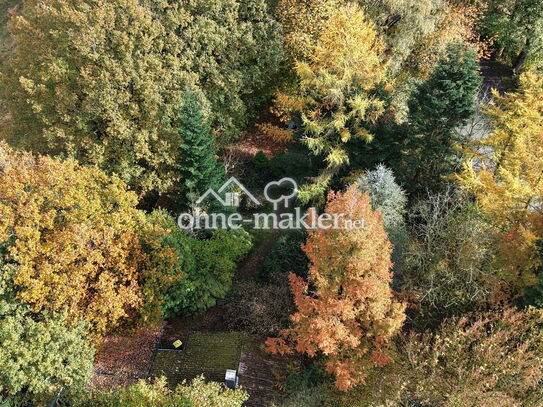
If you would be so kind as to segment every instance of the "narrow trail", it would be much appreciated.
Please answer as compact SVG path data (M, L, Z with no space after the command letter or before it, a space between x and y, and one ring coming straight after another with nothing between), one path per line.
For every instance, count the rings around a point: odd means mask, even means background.
M256 278L258 272L262 266L264 261L269 254L275 243L285 231L277 229L270 229L265 231L266 235L239 265L237 271L234 276L234 281L239 280L246 280ZM282 205L274 212L278 216L284 213L288 213L290 210Z
M240 264L234 277L234 280L247 280L255 278L258 271L279 237L281 236L282 232L281 230L270 230L265 237Z

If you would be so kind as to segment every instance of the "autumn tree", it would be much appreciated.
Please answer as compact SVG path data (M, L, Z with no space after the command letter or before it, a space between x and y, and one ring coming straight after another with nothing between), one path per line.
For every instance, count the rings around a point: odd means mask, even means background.
M240 128L246 124L252 107L257 108L262 101L256 94L266 87L281 58L279 25L269 16L265 0L228 0L180 2L136 0L61 0L52 2L43 0L27 0L11 19L10 30L16 46L1 68L0 89L1 96L12 117L12 124L7 131L10 143L40 153L73 158L84 164L96 165L109 175L115 174L139 193L168 191L177 179L175 168L180 140L175 124L176 112L182 91L198 85L211 103L210 117L215 136L224 141L237 136Z
M408 215L408 242L403 253L403 265L399 289L410 294L417 306L409 310L413 325L418 326L434 326L447 317L458 316L491 302L498 293L501 284L501 280L493 262L496 250L493 234L495 229L485 216L471 203L469 197L464 193L450 189L440 193L430 194L412 205Z
M543 321L541 310L531 309L520 311L513 309L496 309L491 312L467 314L460 317L447 319L437 328L420 333L412 332L402 334L395 342L396 348L394 363L369 372L368 386L359 387L342 395L343 403L353 407L414 405L444 407L536 407L540 405L543 394L539 384L543 376L542 351L541 341L542 337L540 326Z
M480 24L482 33L494 39L497 57L506 57L511 63L514 69L519 73L525 69L526 65L541 66L543 56L542 52L543 18L543 4L537 0L491 0L487 2L489 6Z
M152 16L148 9L137 0L122 0L90 2L85 0L68 0L49 2L30 0L25 2L11 20L10 29L16 46L2 67L2 97L13 119L8 138L12 144L38 152L75 158L81 162L96 165L110 174L115 173L131 186L141 192L152 190L162 191L171 186L177 135L171 125L174 107L184 86L192 81L190 76L183 73L180 61L173 55L163 53L164 29Z
M364 122L375 120L382 110L382 103L371 95L371 92L384 75L385 67L381 58L382 44L374 27L366 18L361 9L355 5L339 7L323 25L313 49L308 58L295 61L295 71L298 78L298 86L291 92L278 94L276 98L276 108L285 114L300 117L303 135L302 140L313 154L323 157L327 167L312 184L301 191L300 198L305 201L322 196L332 177L340 167L348 163L348 156L344 146L351 138L358 138L370 141L372 136L364 129Z
M424 76L430 71L437 60L436 56L449 44L455 42L475 42L476 30L476 23L482 11L478 4L468 4L468 2L449 2L445 0L423 0L415 2L407 0L379 0L375 1L362 1L358 3L369 21L373 23L379 35L384 41L383 56L388 63L388 70L394 77L405 76L407 72L416 76ZM314 1L310 0L278 0L277 13L283 28L283 34L286 50L293 60L301 60L310 59L319 37L329 18L340 8L347 5L349 1L339 0Z
M543 79L533 74L524 74L520 80L519 91L500 96L495 92L493 101L487 112L493 132L489 136L472 142L466 152L468 156L463 171L456 176L465 189L473 193L479 206L499 229L497 237L500 249L498 262L504 273L503 277L511 283L513 291L518 292L523 286L536 284L534 272L539 264L537 241L543 238L543 220L541 208L543 162Z
M218 188L225 174L223 169L217 161L217 152L214 144L214 140L208 120L204 115L204 110L202 104L194 95L188 93L183 96L178 115L178 130L182 140L177 167L180 177L180 183L178 184L176 198L179 201L174 204L179 208L189 208L209 188Z
M491 39L482 39L479 32L479 23L486 10L486 2L478 0L468 0L437 2L431 0L431 5L409 2L409 7L416 9L412 20L424 22L425 20L420 16L426 16L428 23L432 22L431 28L423 32L417 32L410 52L405 59L402 66L403 69L397 73L401 76L405 71L416 77L427 78L431 73L441 56L451 44L461 44L469 48L479 58L489 57L489 48L491 44ZM396 35L396 30L393 26L392 33ZM410 28L406 26L405 31L409 32ZM427 17L427 12L432 17Z
M30 305L33 312L66 310L71 321L85 320L90 323L90 330L96 338L114 328L124 319L138 315L139 311L159 310L161 298L159 290L164 290L170 281L180 277L171 274L177 260L173 249L159 245L159 236L167 232L149 222L144 214L135 208L138 199L119 178L108 176L96 168L80 166L73 161L58 161L45 156L33 156L28 153L18 153L1 143L0 148L6 156L0 165L0 241L5 248L7 259L17 265L17 272L14 277L18 300ZM145 320L152 315L142 315Z
M387 239L381 213L372 211L369 195L363 194L354 186L343 193L330 193L326 209L328 216L341 215L338 229L317 229L310 231L307 243L302 247L311 262L307 281L291 273L290 280L297 310L291 317L293 324L291 328L281 331L280 338L271 338L266 341L268 350L282 354L296 351L311 356L324 355L326 371L334 375L337 389L346 390L364 382L366 368L387 363L390 359L387 353L387 342L400 328L404 319L404 306L394 299L390 286L391 278L391 245ZM349 229L349 221L363 220L364 224L362 228Z
M281 23L283 31L283 38L287 55L294 61L302 61L310 59L315 51L316 44L320 35L328 20L338 10L336 9L346 4L345 0L279 0L276 12Z
M374 24L385 42L386 56L389 63L389 71L395 76L409 72L417 74L419 70L420 64L414 63L415 55L423 59L430 50L435 53L435 47L428 47L431 38L436 37L451 10L451 4L445 0L423 0L415 2L407 0L378 0L376 1L361 1L360 3L365 13ZM452 39L448 38L439 39L442 41L432 41L441 45Z
M543 377L542 348L542 336L540 328L543 318L540 310L531 309L524 311L508 310L446 320L436 332L427 332L421 335L411 334L400 345L402 349L402 364L400 369L407 384L407 393L420 402L426 404L448 407L495 406L536 406L537 389Z

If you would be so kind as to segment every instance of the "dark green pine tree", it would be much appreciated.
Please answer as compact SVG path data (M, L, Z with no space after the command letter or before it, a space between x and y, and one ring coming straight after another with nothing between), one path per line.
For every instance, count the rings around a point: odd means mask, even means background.
M225 176L223 167L216 161L217 151L214 145L214 140L209 122L204 116L202 103L191 93L184 93L178 113L177 126L182 142L179 148L179 159L177 168L180 178L176 195L176 207L180 210L190 209L200 195L204 193L208 188L218 188Z
M479 65L474 52L460 45L455 45L449 47L439 61L428 79L416 87L408 102L409 111L408 125L405 129L401 158L397 170L402 182L411 194L417 195L428 190L437 192L444 183L443 178L457 171L461 158L457 146L465 144L468 140L459 130L473 116L476 96L482 80L479 71Z

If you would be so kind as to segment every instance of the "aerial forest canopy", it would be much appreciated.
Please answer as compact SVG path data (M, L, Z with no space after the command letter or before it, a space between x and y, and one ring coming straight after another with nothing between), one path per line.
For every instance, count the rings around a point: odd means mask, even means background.
M0 407L542 407L543 398L543 1L529 0L0 0Z

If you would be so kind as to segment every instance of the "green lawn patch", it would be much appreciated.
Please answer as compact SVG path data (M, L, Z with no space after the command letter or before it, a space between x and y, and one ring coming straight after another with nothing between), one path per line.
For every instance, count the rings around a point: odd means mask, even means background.
M152 377L165 376L172 387L185 380L190 380L202 374L209 380L223 382L226 369L238 369L241 351L247 340L246 334L239 332L221 332L217 333L205 332L197 332L190 335L185 350L180 352L176 351L158 351L151 372Z

